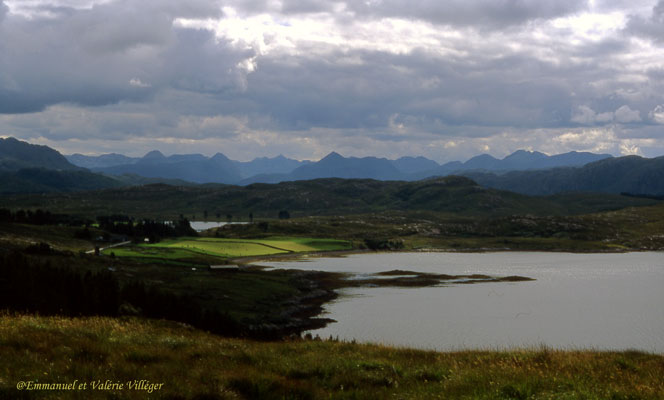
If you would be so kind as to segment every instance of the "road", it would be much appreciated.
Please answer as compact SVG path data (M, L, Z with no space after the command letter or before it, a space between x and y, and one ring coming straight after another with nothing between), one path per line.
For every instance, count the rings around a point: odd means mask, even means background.
M131 241L124 241L126 242L122 242L107 246L108 247L100 248L99 250L100 252L105 250L108 249L121 246L126 245L131 243ZM94 248L93 250L86 251L86 254L94 254L95 252Z

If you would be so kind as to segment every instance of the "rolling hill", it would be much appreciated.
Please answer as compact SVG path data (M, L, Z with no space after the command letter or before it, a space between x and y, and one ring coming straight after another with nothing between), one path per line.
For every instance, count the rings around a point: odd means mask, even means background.
M117 188L123 186L121 182L115 179L92 173L86 170L52 170L41 168L28 168L15 171L10 171L0 172L0 194L33 193L71 192L109 188Z
M83 169L70 163L65 157L55 150L47 146L35 145L10 137L5 139L0 138L0 171L15 171L26 168L42 168L56 170L80 170Z
M271 184L254 184L246 186L222 185L172 186L160 184L84 192L73 194L64 193L39 196L20 195L2 198L7 207L47 208L55 212L94 216L117 213L144 217L175 218L181 214L202 216L206 212L210 215L248 216L251 212L256 218L276 218L280 211L287 210L293 216L322 215L341 215L382 212L391 210L404 211L428 211L461 215L492 216L524 214L541 215L567 215L617 209L632 206L655 204L655 200L615 195L570 194L547 197L534 197L500 190L483 188L466 177L451 176L413 182L404 182L332 178Z
M630 193L634 194L664 196L664 156L650 159L637 156L626 156L622 157L605 159L574 168L570 167L536 171L513 171L501 175L490 173L471 172L463 173L483 186L530 195L548 195L557 193L574 192Z

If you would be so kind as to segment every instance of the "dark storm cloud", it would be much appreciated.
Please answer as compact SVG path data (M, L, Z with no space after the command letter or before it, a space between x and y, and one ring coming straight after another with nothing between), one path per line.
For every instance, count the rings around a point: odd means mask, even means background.
M160 73L164 84L173 88L202 93L222 93L227 92L233 95L244 85L246 71L236 68L238 63L256 54L252 49L236 49L223 42L217 42L212 32L204 30L177 30L178 41L162 53L163 63Z
M13 18L4 22L0 27L0 113L22 113L39 111L50 105L61 103L71 103L89 106L97 106L125 101L146 101L160 88L172 86L182 87L192 90L218 90L222 87L232 87L237 79L234 73L228 73L245 55L246 51L235 51L222 43L218 43L211 32L173 29L173 19L180 15L190 16L219 15L219 11L205 1L190 2L123 1L94 6L90 9L60 11L54 18L36 19Z
M663 5L662 0L647 17L628 16L626 0L596 1L592 5L575 1L546 2L530 0L431 1L411 2L392 0L356 2L333 2L309 0L241 1L119 0L101 4L72 7L77 2L46 1L8 14L0 1L0 130L4 133L61 140L76 139L115 141L162 140L169 143L223 140L242 142L238 149L257 145L301 146L322 155L336 148L355 148L359 143L389 146L392 142L423 148L436 141L453 141L452 148L467 139L466 151L476 153L482 140L504 136L505 148L527 142L536 147L546 139L576 129L567 139L584 144L595 140L582 135L584 129L606 129L599 137L616 142L621 134L635 140L657 138L657 121L664 121L664 87L659 56L631 39L631 34L659 40ZM588 9L615 10L624 17L584 15ZM627 20L625 30L605 26ZM649 69L639 67L640 60L648 60Z
M344 54L364 61L357 65L340 65L323 58L317 59L306 58L286 64L277 59L262 59L257 71L250 75L249 88L244 96L252 101L261 112L269 113L284 129L304 129L314 126L343 129L354 127L371 128L386 127L392 115L397 114L430 126L443 122L447 125L466 125L536 127L559 126L567 123L572 105L570 94L573 84L565 77L572 68L554 67L525 56L511 56L488 61L478 57L461 60L433 58L423 53L415 53L405 56L360 50Z

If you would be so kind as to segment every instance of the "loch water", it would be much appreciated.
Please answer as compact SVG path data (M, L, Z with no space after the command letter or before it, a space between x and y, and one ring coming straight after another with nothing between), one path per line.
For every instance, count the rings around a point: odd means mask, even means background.
M338 299L326 305L324 316L338 321L311 333L326 338L330 336L340 339L437 350L500 349L547 346L562 349L633 350L664 353L664 252L647 252L587 254L535 252L498 252L478 253L424 252L355 254L342 257L313 257L260 263L269 267L356 273L355 279L365 275L395 269L454 275L483 274L494 276L518 275L532 278L536 281L456 284L417 288L365 287L342 290Z

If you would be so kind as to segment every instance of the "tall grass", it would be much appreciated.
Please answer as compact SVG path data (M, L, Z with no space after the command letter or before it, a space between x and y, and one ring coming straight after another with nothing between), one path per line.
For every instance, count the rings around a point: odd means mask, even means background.
M87 398L256 399L308 399L329 398L352 399L401 398L547 399L664 399L664 356L639 352L562 351L546 348L511 351L468 351L445 353L332 341L298 340L283 342L259 342L222 338L175 323L134 319L42 317L4 314L0 319L0 399L31 398ZM20 381L36 381L44 383L74 382L102 381L121 382L144 380L164 386L148 395L145 390L124 390L42 391L17 391L16 384Z

